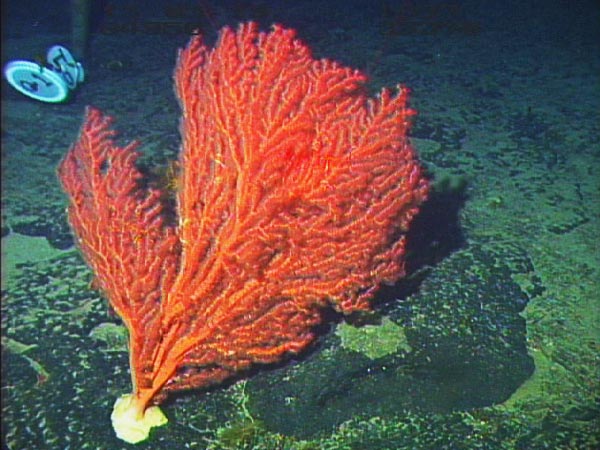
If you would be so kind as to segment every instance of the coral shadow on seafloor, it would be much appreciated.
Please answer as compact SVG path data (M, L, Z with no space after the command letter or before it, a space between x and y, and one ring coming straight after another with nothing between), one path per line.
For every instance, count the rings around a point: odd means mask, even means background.
M307 352L302 363L256 374L248 383L252 414L264 422L271 431L306 438L329 432L351 418L377 416L394 420L408 415L451 414L455 411L467 411L504 402L534 371L533 359L527 353L525 320L519 314L531 298L513 279L514 274L533 273L533 266L527 254L520 248L484 242L467 242L460 228L459 214L466 199L467 184L441 182L413 224L409 236L407 276L394 285L382 288L375 299L376 314L361 321L353 321L353 325L376 324L378 317L387 316L404 331L409 349L401 348L386 356L371 359L365 355L341 346L335 333L324 334L318 344L321 351Z

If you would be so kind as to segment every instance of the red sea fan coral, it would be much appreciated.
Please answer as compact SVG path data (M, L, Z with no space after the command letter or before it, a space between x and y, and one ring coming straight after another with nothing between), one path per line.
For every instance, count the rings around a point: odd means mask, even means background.
M224 27L214 50L206 47L198 35L180 52L175 73L176 90L183 110L181 125L182 143L176 207L177 224L164 221L163 193L141 182L135 143L121 148L114 144L109 118L89 107L79 138L61 162L58 175L70 199L69 217L78 245L96 276L97 283L129 330L133 393L116 401L113 422L119 437L133 443L145 439L151 426L167 421L156 405L170 392L214 384L257 363L271 363L305 348L313 338L313 327L321 320L320 311L329 305L344 313L367 309L373 293L382 282L393 282L403 275L405 236L412 218L427 195L428 186L406 134L413 111L407 107L408 90L399 86L396 96L384 89L377 98L367 98L364 74L328 60L315 60L291 30L276 26L268 33L259 32L256 23L245 23L235 31Z

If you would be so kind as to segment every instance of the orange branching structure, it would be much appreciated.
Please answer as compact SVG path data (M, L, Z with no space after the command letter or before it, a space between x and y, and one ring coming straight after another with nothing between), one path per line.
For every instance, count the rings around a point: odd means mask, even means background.
M259 32L255 23L246 23L237 30L223 29L215 49L208 49L197 35L179 55L174 78L183 113L181 124L182 142L174 217L169 221L163 193L146 182L136 166L136 143L121 148L114 143L109 118L89 107L79 138L60 164L59 177L70 198L69 217L80 248L96 276L96 281L129 330L133 395L129 401L138 419L151 404L159 403L169 392L215 384L253 364L277 362L287 354L299 352L310 343L322 309L329 305L344 313L367 309L377 285L393 282L402 276L406 232L429 188L406 136L413 111L407 107L408 89L399 86L396 96L384 89L377 98L369 99L364 90L365 75L328 60L313 60L308 48L295 38L295 32L275 25L270 33Z

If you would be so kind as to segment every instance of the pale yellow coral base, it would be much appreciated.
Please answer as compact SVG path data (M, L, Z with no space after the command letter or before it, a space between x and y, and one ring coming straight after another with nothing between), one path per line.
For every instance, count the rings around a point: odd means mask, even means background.
M158 406L153 406L146 409L142 417L140 419L134 400L134 394L126 394L117 399L114 405L111 419L113 427L118 438L133 444L140 442L148 438L151 427L161 426L165 424L169 421Z

